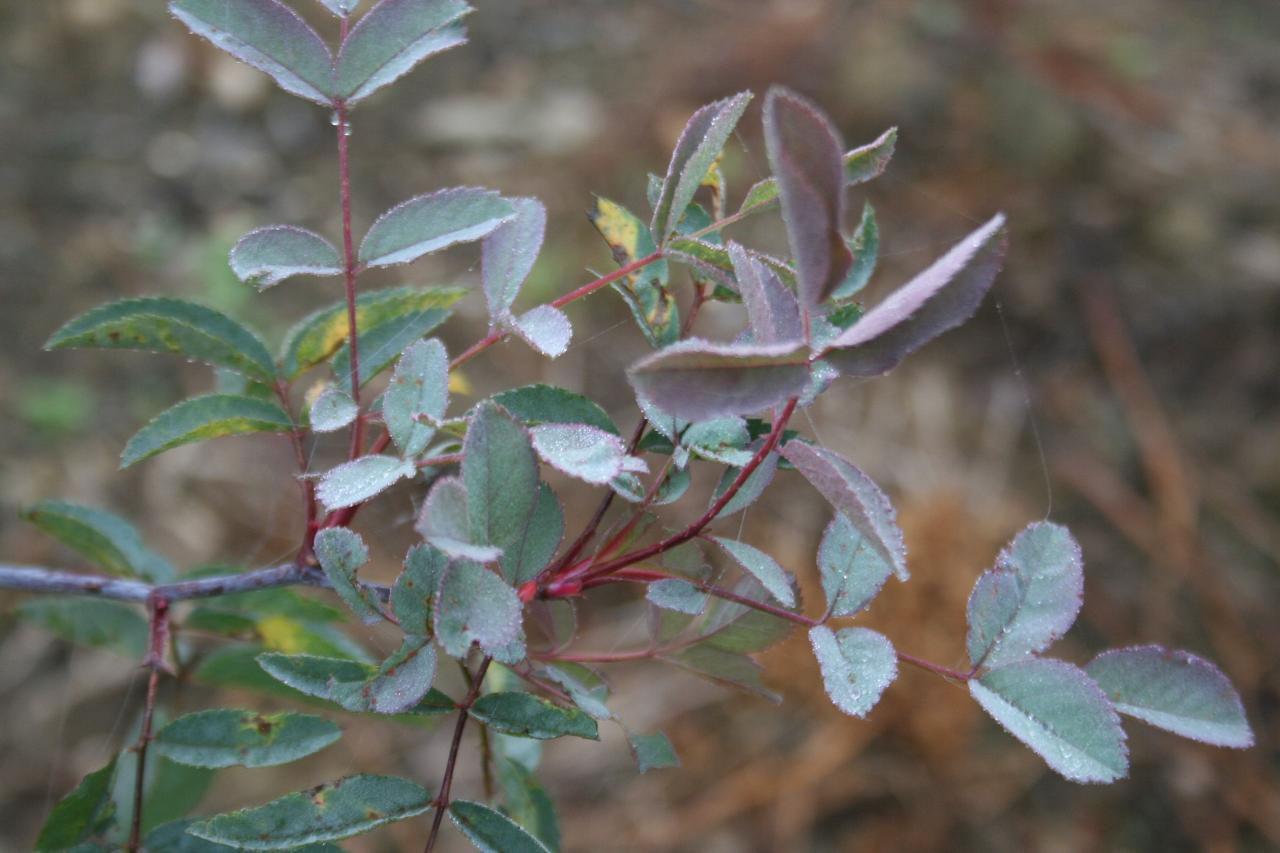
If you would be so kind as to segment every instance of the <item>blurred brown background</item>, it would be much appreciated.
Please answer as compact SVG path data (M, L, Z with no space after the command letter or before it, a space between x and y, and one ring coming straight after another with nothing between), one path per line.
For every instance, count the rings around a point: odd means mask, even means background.
M1260 744L1247 752L1217 751L1131 724L1132 779L1106 788L1067 784L978 713L961 688L906 670L866 723L841 716L824 697L803 636L766 654L767 682L787 697L782 707L736 696L658 666L623 664L610 670L621 714L638 730L666 729L685 768L638 777L616 728L600 743L552 743L542 775L561 807L567 851L1134 850L1280 850L1280 621L1280 63L1280 4L1226 0L839 2L835 0L478 0L470 46L445 54L357 110L353 145L358 229L396 200L446 184L471 183L543 198L551 210L548 245L526 293L528 304L580 284L611 261L583 215L595 191L642 210L645 172L663 170L675 135L696 105L732 92L785 81L829 108L852 146L898 124L901 143L888 175L858 191L876 206L884 240L873 300L1000 208L1013 222L1010 261L978 318L881 381L840 384L799 424L868 469L894 496L907 535L914 580L887 588L869 616L906 651L957 664L963 656L963 606L971 584L1014 530L1051 510L1084 544L1088 585L1082 621L1053 653L1080 663L1103 647L1153 640L1214 658L1240 687ZM0 5L0 288L0 552L7 561L76 566L70 556L15 520L19 507L50 496L117 508L182 568L214 561L259 566L289 553L298 531L290 457L282 442L246 438L187 448L117 473L118 449L147 418L181 396L210 389L208 370L145 354L41 353L44 338L69 316L109 298L152 292L198 298L254 323L275 342L295 317L338 296L333 282L298 280L257 297L229 274L225 251L249 227L281 221L337 232L333 134L324 111L275 91L266 78L189 37L156 0L48 0ZM122 745L141 698L136 663L101 651L74 650L4 616L0 630L0 850L26 850L50 804ZM574 306L575 347L553 364L510 342L467 367L478 392L539 378L595 395L625 427L634 422L620 372L645 346L612 296ZM353 770L403 773L436 784L447 737L352 720L342 743L296 767L220 773L200 812L249 804ZM773 551L816 597L812 554L829 510L796 477L783 477L745 520L744 537ZM377 572L389 577L408 539L409 489L362 517L361 530L379 531ZM643 611L603 596L582 645L625 648L643 636ZM749 112L727 161L733 204L764 169L757 108ZM475 281L476 251L462 249L365 283ZM347 845L359 852L418 848L421 819ZM482 301L470 298L443 336L454 352L483 332ZM765 216L736 233L759 247L779 246L781 227ZM728 337L741 319L730 308L708 312L699 330ZM464 761L456 793L477 796L475 763ZM213 700L195 686L176 699L187 710ZM293 4L321 27L331 23L316 2ZM563 492L570 512L587 512L592 495ZM361 637L385 652L390 636Z

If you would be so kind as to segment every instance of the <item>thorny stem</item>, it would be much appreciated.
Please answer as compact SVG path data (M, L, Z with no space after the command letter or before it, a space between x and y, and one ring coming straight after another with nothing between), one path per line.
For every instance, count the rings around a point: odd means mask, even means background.
M462 701L458 706L458 716L439 792L434 800L435 810L429 835L423 853L431 853L435 844L444 813L450 803L450 792L462 737L469 714L469 710L478 698L488 668L493 658L485 657L471 680L470 688Z
M167 668L164 655L169 639L169 600L162 595L153 594L148 600L149 616L149 647L144 663L150 670L143 719L138 742L135 748L138 755L134 790L134 798L130 834L126 849L131 853L139 850L144 804L146 764L149 744L152 736L152 725L161 669Z

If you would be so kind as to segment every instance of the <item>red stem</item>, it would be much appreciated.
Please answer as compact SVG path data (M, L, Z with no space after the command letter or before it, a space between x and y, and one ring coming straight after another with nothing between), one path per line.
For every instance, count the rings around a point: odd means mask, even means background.
M351 396L358 407L360 403L360 376L356 302L358 266L353 244L349 143L349 122L346 103L339 99L335 104L343 241L346 303L348 324L348 342L350 357L350 380ZM356 418L352 426L349 458L353 460L360 455L363 442L363 418ZM345 17L342 22L342 36L345 40L347 24Z
M469 714L469 710L478 698L491 658L485 657L471 682L470 689L458 707L459 716L454 731L449 754L443 776L440 791L434 801L435 811L429 835L423 853L431 853L434 847L445 810L449 806L451 785L456 765L462 737Z
M150 670L142 724L138 742L135 748L138 756L134 789L134 798L130 834L126 849L131 853L136 853L140 845L144 803L146 763L149 743L152 737L152 729L160 672L168 667L164 657L169 639L169 618L170 602L166 597L154 594L148 598L149 620L149 644L144 663Z

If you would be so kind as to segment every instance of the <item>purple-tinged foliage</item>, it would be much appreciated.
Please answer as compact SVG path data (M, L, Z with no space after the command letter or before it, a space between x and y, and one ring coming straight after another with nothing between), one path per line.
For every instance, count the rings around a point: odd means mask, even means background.
M720 344L698 339L689 339L661 350L636 363L628 373L636 392L670 415L690 421L754 413L783 403L803 391L809 376L808 352L804 346L795 344L753 345Z
M793 293L785 287L772 270L737 243L731 242L728 249L734 268L740 293L748 315L749 326L755 343L766 345L802 341L804 334L799 305Z
M699 187L727 142L752 97L749 91L701 107L690 119L676 144L655 208L651 227L655 239L661 243L675 230Z
M359 257L363 264L373 267L403 264L457 243L479 240L516 216L515 206L494 191L467 187L459 187L436 191L407 200L385 212L373 223L360 246Z
M465 31L456 23L473 9L461 0L381 0L360 18L340 47L336 60L334 95L348 104L354 104L407 73L416 65L433 54L466 43Z
M509 202L516 211L515 218L492 232L482 243L482 280L491 323L499 324L507 318L521 288L534 266L544 241L547 216L545 206L535 198L510 198Z

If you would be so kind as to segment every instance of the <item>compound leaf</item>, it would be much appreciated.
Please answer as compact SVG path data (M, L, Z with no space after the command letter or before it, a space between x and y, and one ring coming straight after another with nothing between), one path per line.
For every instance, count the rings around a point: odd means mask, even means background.
M169 6L171 13L197 34L238 59L267 73L287 92L327 106L333 101L333 59L328 47L316 32L298 15L278 0L173 0Z
M1128 774L1128 758L1124 734L1114 707L1099 686L1080 669L1064 662L1050 659L1030 658L996 669L967 683L976 701L1007 731L1043 758L1050 767L1068 779L1078 782L1112 782Z
M192 302L162 297L144 297L121 300L97 307L68 322L50 337L45 345L46 349L95 347L173 353L216 366L226 367L256 379L274 381L275 368L270 355L262 341L252 332L221 312Z
M276 404L256 398L229 394L207 394L184 401L162 412L129 439L121 455L121 468L126 467L175 447L225 436L264 432L283 433L293 429L293 423L289 415Z
M1239 696L1225 675L1211 662L1184 651L1172 651L1153 644L1110 650L1099 655L1084 668L1087 673L1109 697L1118 711L1175 734L1213 745L1237 748L1251 747L1255 741Z
M457 243L481 239L516 216L516 208L496 192L478 188L461 187L444 189L408 200L388 210L373 223L360 246L359 258L366 266L377 267L407 263L427 254Z
M229 257L231 269L241 281L263 289L273 286L290 277L301 275L334 276L342 274L344 270L342 259L337 249L323 237L310 230L286 225L276 225L255 229L240 239L232 249Z
M263 806L220 815L192 824L187 832L198 837L244 850L272 850L351 837L382 825L412 817L427 811L431 807L430 794L416 783L401 778L360 774L284 796Z

